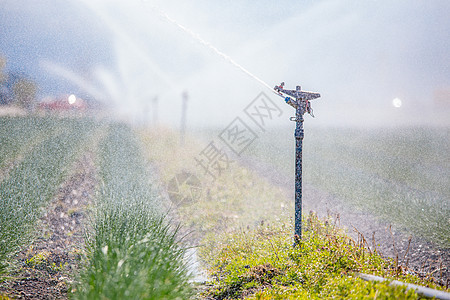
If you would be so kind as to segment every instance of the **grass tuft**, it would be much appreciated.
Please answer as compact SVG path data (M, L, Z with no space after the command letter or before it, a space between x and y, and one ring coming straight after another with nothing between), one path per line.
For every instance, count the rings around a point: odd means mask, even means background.
M73 296L77 299L187 299L192 294L187 267L183 261L184 253L178 242L177 229L170 226L162 213L162 206L154 188L149 181L150 177L133 134L128 127L120 125L111 125L109 134L100 147L101 158L99 165L102 184L96 204L92 229L88 234L86 267L81 273L79 283L75 288Z
M310 215L306 221L307 225L301 243L293 248L289 226L262 226L254 231L244 231L226 236L220 243L220 247L213 253L204 253L209 259L214 286L202 295L216 299L331 299L335 298L370 299L377 297L381 299L417 299L417 294L413 291L406 291L406 288L389 286L389 282L379 283L364 281L356 276L356 272L372 274L405 282L437 288L434 283L406 273L391 260L386 260L379 254L366 248L364 244L355 242L330 222L322 222L314 215Z

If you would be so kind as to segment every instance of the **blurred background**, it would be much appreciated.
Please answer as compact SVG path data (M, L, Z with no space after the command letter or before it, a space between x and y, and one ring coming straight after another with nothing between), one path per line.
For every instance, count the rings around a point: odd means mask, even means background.
M358 1L354 0L292 1L209 1L203 0L169 1L44 0L38 1L0 0L0 102L4 107L18 100L24 108L33 109L64 105L58 102L77 103L79 109L100 108L133 122L160 123L178 127L183 93L189 96L188 120L191 127L225 126L235 117L261 92L265 93L287 113L293 113L292 109L268 89L283 81L288 89L300 84L303 89L321 93L322 97L314 102L316 118L310 125L392 126L413 125L450 126L450 18L450 2L445 0L421 1ZM254 78L231 63L230 59L259 79ZM287 116L274 120L273 124L287 122ZM24 95L17 95L19 89Z

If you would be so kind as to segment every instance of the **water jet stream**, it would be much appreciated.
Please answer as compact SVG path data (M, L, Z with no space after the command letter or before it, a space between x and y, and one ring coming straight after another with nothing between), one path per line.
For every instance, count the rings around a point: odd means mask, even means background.
M196 40L196 41L212 50L215 53L231 64L236 67L240 70L272 91L273 91L273 87L272 87L264 81L246 69L235 61L230 57L209 42L203 39L196 33L191 30L178 22L169 16L163 11L155 7L152 7L158 14L168 21L175 25Z

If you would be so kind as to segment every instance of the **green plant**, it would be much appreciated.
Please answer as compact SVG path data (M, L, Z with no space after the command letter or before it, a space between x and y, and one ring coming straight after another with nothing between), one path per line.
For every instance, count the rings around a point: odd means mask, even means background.
M95 123L85 119L65 119L25 117L18 119L0 118L8 128L12 128L8 136L8 131L2 128L2 135L19 140L7 146L17 149L27 149L21 155L23 156L14 166L6 178L0 181L0 274L4 271L9 260L22 246L31 243L35 227L49 201L56 192L59 185L64 179L77 155L82 147L85 140L92 132ZM36 141L30 147L26 146L27 140L22 138L27 136ZM8 153L15 153L17 150L4 150ZM15 124L20 124L20 129L14 128ZM30 126L30 133L25 133Z
M95 206L92 228L87 237L87 262L72 296L77 299L186 299L191 295L192 291L189 281L188 271L183 259L184 252L179 243L177 229L170 226L163 214L162 204L150 180L151 176L146 167L137 142L131 130L124 125L112 124L109 133L100 147L100 173L102 184Z
M32 268L41 270L45 270L51 273L55 273L63 270L67 263L62 264L64 263L60 262L59 264L54 263L56 262L51 261L51 256L50 258L51 253L47 251L43 251L36 254L25 261L25 265Z
M436 287L433 283L405 273L391 260L385 260L377 253L354 241L329 222L320 222L315 215L310 215L306 221L306 226L301 243L293 248L290 236L291 228L283 226L263 226L254 231L248 231L227 235L215 252L208 254L214 285L206 294L217 299L237 299L242 297L260 299L371 299L375 297L382 299L416 299L417 295L412 290L406 291L406 287L392 287L385 283L366 282L354 275L355 272L369 273L416 284Z

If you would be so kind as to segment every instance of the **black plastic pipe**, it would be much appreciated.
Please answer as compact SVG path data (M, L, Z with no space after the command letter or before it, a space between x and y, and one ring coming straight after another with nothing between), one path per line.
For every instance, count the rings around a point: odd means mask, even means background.
M389 285L402 286L406 286L407 290L411 289L415 290L415 292L421 296L429 297L431 298L435 297L437 299L450 300L450 293L429 288L412 284L402 282L395 280L391 280L393 281L390 281ZM386 279L382 277L371 275L360 273L355 273L355 275L366 281L378 281L382 282L388 280L388 281L391 279Z

